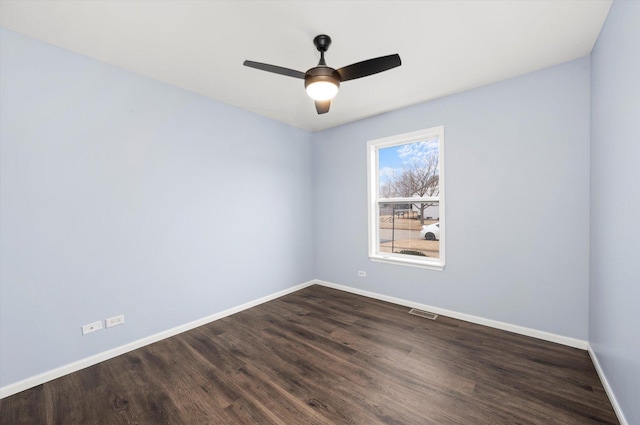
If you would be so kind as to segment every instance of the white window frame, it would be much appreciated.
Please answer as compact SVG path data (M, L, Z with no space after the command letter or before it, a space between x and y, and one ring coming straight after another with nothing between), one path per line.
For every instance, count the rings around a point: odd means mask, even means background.
M423 268L442 271L445 265L445 235L446 231L445 214L444 125L369 141L367 143L368 220L369 252L369 258L373 261ZM435 139L439 140L439 195L435 197L401 198L381 198L379 184L380 180L378 175L379 167L379 157L378 153L379 149L422 141ZM439 258L424 257L394 253L381 252L379 248L379 235L380 221L379 212L381 203L408 202L414 203L418 201L429 202L439 201L440 247Z

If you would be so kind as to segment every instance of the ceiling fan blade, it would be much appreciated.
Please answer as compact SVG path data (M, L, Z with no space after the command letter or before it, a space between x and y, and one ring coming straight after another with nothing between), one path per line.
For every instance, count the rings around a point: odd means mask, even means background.
M315 103L316 109L318 114L323 114L328 112L330 107L331 102L330 100L327 100L323 101L315 101Z
M245 60L243 64L245 66L250 67L261 70L278 74L301 79L305 79L305 73L287 68L282 67L268 64Z
M337 71L341 78L341 81L347 81L371 75L391 69L401 65L401 60L398 54L391 55L375 58L352 64L339 69Z

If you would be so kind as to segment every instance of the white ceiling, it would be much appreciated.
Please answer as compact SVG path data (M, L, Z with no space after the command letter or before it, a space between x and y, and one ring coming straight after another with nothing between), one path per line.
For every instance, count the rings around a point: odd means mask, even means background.
M530 72L590 54L610 7L612 0L346 1L220 1L163 0L83 1L73 0L17 1L1 0L0 5L0 26L145 76L308 130L321 130ZM314 36L322 33L330 35L333 42L326 56L328 65L337 68L366 59L396 53L402 57L402 66L380 74L343 83L329 113L317 116L312 100L305 94L303 81L241 66L245 59L306 71L317 64L319 55L312 43Z

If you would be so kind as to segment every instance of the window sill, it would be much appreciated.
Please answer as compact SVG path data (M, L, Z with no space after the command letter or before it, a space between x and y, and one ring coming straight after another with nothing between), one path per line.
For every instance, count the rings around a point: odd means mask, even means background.
M438 264L434 262L428 262L417 260L378 255L369 255L370 260L376 262L406 266L426 269L439 271L443 271L444 267L444 264Z

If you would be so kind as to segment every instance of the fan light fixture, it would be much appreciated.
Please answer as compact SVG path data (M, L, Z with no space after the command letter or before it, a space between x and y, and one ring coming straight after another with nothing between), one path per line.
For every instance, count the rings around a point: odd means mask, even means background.
M307 94L313 99L319 101L325 101L334 98L338 91L338 87L335 83L328 81L315 81L307 85L306 90Z
M309 96L316 101L329 101L337 94L340 84L340 75L332 68L328 67L325 65L320 65L307 71L305 75L305 88Z

